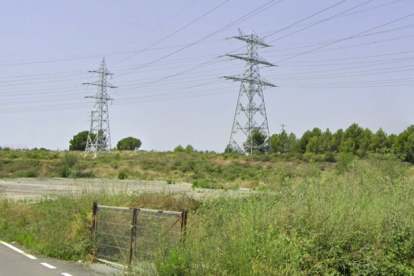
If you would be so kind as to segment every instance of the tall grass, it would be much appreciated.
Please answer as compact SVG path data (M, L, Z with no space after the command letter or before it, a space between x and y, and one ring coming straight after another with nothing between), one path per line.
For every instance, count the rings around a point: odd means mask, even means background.
M167 257L158 261L159 272L163 275L414 275L414 206L413 202L414 190L406 165L393 161L385 161L377 160L373 162L356 160L348 165L348 173L344 175L334 172L302 181L293 185L279 187L272 192L260 193L240 198L219 198L206 203L189 217L186 241L176 258Z
M53 200L45 199L39 204L29 205L0 199L0 238L17 242L44 254L69 260L89 259L94 249L93 239L90 234L92 201L96 200L105 205L140 207L170 210L179 210L183 208L190 210L185 241L179 248L160 253L155 263L158 275L414 275L414 189L411 165L403 163L386 156L377 156L364 160L344 158L334 167L329 169L316 162L311 162L304 167L299 164L292 169L290 163L281 163L267 169L253 167L257 172L268 170L274 181L264 184L262 189L240 196L226 196L207 198L199 202L182 195L133 195L125 193L114 194L108 189L96 192L86 190L80 195L56 196Z
M72 194L60 195L55 197L45 198L37 204L27 204L0 198L0 239L17 242L33 251L41 253L47 256L68 260L92 260L92 255L94 251L94 241L92 235L92 205L95 200L101 205L149 208L167 210L178 210L185 209L194 210L199 206L196 201L184 195L143 194L139 195L129 194L126 191L114 194L109 187L105 187L98 191L92 191L85 188L82 194L78 195Z

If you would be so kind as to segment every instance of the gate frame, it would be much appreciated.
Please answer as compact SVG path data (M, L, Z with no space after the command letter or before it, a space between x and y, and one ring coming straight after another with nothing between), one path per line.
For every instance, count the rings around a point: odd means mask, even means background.
M134 255L137 248L137 241L136 237L137 233L136 228L138 221L138 217L141 211L150 213L154 213L170 215L175 215L180 216L177 222L180 221L181 227L181 232L180 243L184 243L184 238L186 233L187 217L187 210L183 209L180 212L176 211L167 211L150 209L140 208L120 207L99 205L95 200L92 207L93 215L92 235L93 239L96 236L98 227L97 223L98 223L97 219L100 209L105 209L128 210L132 210L132 216L131 235L129 247L129 254L128 258L127 267L121 264L119 264L106 260L98 258L96 249L93 253L93 261L98 261L106 264L112 266L119 268L126 268L130 267ZM176 224L174 222L173 226Z

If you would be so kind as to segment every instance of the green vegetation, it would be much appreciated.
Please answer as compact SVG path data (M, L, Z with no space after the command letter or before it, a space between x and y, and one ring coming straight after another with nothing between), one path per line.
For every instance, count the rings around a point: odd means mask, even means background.
M349 153L343 155L333 168L322 171L317 162L310 162L305 174L293 175L293 170L276 167L278 180L262 186L252 193L241 196L227 195L196 201L183 195L166 195L160 194L132 195L125 193L113 195L104 189L96 194L85 190L80 196L70 195L56 197L52 200L45 199L39 204L29 205L0 199L0 239L19 242L25 246L48 256L72 260L83 259L90 260L94 249L94 241L90 234L92 201L97 200L100 204L172 210L189 209L186 241L176 250L161 253L155 263L159 275L414 275L414 216L412 200L414 193L412 166L388 154L379 154L361 159ZM199 181L195 185L209 185L213 182Z
M80 132L72 138L69 142L69 150L72 151L85 151L89 132L87 131L83 131L81 132Z
M387 275L414 275L414 212L413 199L414 125L398 135L388 135L381 129L375 133L354 124L347 129L334 133L316 128L307 132L298 140L294 134L281 133L270 136L271 154L256 153L248 156L228 151L222 154L196 151L191 145L176 147L173 152L152 152L114 151L112 155L104 154L97 159L83 158L83 152L55 152L44 149L22 150L0 149L0 178L31 177L92 177L120 179L165 180L170 184L183 181L192 184L193 188L224 189L222 196L197 201L184 195L166 195L162 194L134 195L123 193L112 195L104 189L97 194L86 190L81 194L44 198L40 204L29 205L0 198L0 239L14 241L48 256L71 260L90 260L95 248L94 239L91 235L91 204L95 200L104 205L139 207L169 210L189 209L187 234L184 243L177 249L160 253L155 263L159 275ZM250 193L237 196L226 191L241 187L252 188ZM253 138L259 142L266 138L259 133Z
M142 143L139 139L131 137L128 137L121 140L117 143L117 149L120 150L135 150L139 149L142 144Z
M79 195L70 194L42 199L39 204L26 204L22 202L16 202L1 198L0 192L0 240L14 241L34 251L51 257L74 261L81 260L92 260L92 255L94 251L94 241L92 235L92 203L97 200L101 205L122 206L127 206L139 208L149 208L167 210L180 210L184 208L191 210L195 210L199 204L194 200L184 195L173 196L152 194L140 195L129 194L125 191L117 194L112 194L109 187L103 188L99 192L93 192L86 189Z
M388 135L381 129L374 133L367 128L365 129L356 124L354 124L344 131L340 128L336 133L332 133L328 128L324 133L319 128L315 128L311 131L306 131L300 139L296 140L296 136L292 133L288 135L284 130L279 134L272 135L269 140L272 148L272 152L287 153L296 153L306 155L324 155L331 156L336 153L350 153L360 157L364 157L371 153L391 153L395 154L402 160L409 162L414 162L414 126L410 126L404 131L398 135Z

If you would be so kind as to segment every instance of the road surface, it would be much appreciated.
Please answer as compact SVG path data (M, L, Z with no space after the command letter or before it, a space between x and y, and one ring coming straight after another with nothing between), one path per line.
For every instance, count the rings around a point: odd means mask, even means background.
M67 262L46 258L41 258L28 254L20 247L0 241L0 275L5 276L85 276L110 275L114 275L113 272L108 271L108 273L103 274L92 270L91 268L87 268L83 265L78 263L65 263Z

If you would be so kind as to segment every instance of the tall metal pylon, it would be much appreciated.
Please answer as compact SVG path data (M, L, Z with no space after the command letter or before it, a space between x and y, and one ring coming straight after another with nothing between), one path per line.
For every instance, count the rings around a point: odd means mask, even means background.
M99 79L97 82L89 83L82 83L88 85L94 85L98 87L97 91L95 96L87 96L84 98L90 98L95 99L94 111L91 112L91 121L90 130L88 135L85 153L85 158L90 152L93 153L95 158L103 151L111 152L110 128L109 123L108 102L114 100L107 95L107 88L118 88L107 82L107 76L112 76L113 74L109 72L106 66L104 57L98 70L88 71L99 75Z
M240 35L232 37L241 40L247 43L247 54L225 55L234 58L246 61L245 70L242 76L224 76L224 78L241 82L240 90L236 107L228 149L232 151L241 152L247 154L252 154L256 152L267 152L271 151L269 144L270 135L263 92L263 86L277 87L261 77L259 71L259 65L276 66L268 62L258 56L258 47L271 47L264 43L264 39L259 37L255 34L245 35L239 29ZM265 135L264 142L256 137Z

